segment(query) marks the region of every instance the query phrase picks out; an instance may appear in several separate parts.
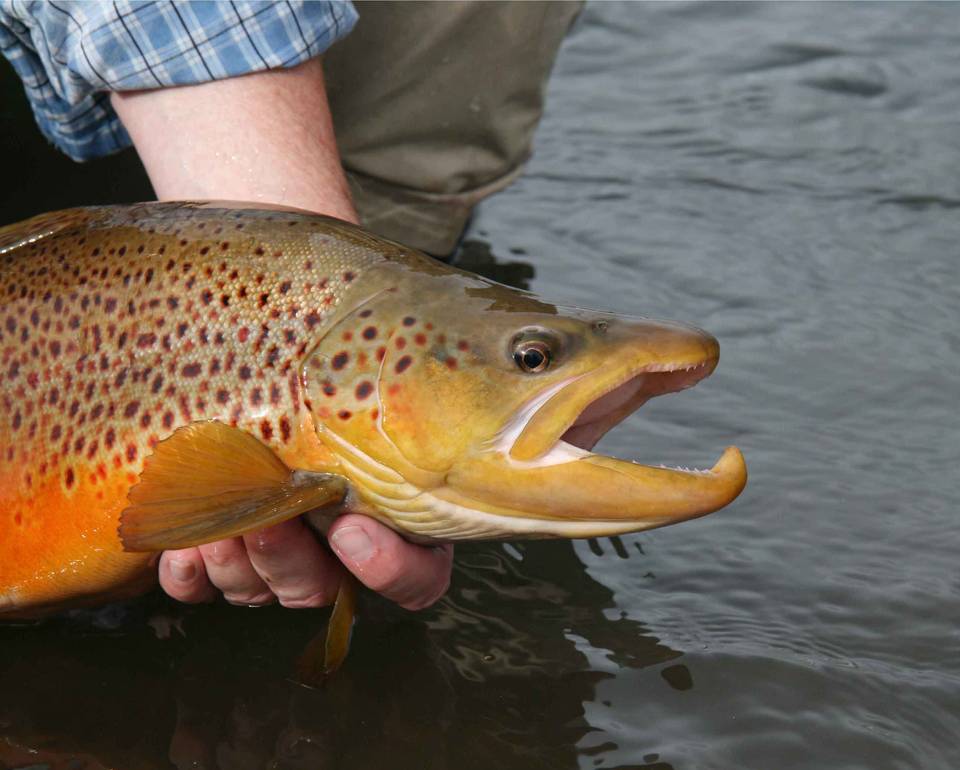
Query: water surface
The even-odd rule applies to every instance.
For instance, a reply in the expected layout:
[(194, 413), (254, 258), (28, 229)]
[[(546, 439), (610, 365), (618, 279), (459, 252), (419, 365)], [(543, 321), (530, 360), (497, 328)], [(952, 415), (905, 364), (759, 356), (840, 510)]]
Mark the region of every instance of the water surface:
[[(604, 440), (599, 450), (644, 461), (708, 466), (728, 442), (742, 447), (752, 478), (740, 501), (716, 515), (672, 528), (609, 540), (461, 546), (451, 592), (435, 609), (411, 615), (367, 594), (348, 666), (326, 691), (308, 691), (290, 681), (292, 659), (323, 623), (324, 613), (178, 606), (155, 595), (105, 616), (68, 618), (36, 628), (0, 629), (0, 767), (239, 768), (710, 768), (955, 768), (960, 765), (960, 268), (960, 9), (950, 4), (597, 4), (589, 7), (561, 53), (530, 170), (517, 184), (484, 205), (469, 236), (465, 263), (564, 302), (696, 322), (720, 338), (723, 358), (715, 375), (692, 391), (654, 401)], [(142, 173), (132, 155), (82, 168), (56, 159), (31, 130), (19, 104), (5, 99), (3, 148), (14, 178), (3, 191), (5, 221), (69, 204), (147, 198)]]

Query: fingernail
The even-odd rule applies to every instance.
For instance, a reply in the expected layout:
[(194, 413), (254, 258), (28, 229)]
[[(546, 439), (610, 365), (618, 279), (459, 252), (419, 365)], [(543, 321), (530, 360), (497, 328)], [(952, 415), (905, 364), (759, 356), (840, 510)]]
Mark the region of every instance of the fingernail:
[(196, 577), (196, 568), (194, 564), (187, 562), (171, 560), (169, 566), (174, 579), (180, 582), (190, 582)]
[(359, 526), (354, 525), (341, 528), (335, 532), (331, 539), (333, 545), (339, 554), (357, 563), (365, 562), (374, 555), (374, 547), (369, 535)]

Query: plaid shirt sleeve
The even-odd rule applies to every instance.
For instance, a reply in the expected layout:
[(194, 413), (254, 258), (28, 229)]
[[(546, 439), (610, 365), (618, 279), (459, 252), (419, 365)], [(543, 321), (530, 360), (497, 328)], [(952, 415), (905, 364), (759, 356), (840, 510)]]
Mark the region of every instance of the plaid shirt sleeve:
[(348, 0), (282, 0), (274, 3), (261, 0), (196, 0), (97, 0), (93, 2), (66, 0), (0, 0), (0, 49), (21, 77), (39, 127), (50, 141), (76, 161), (87, 160), (123, 149), (132, 143), (110, 103), (109, 92), (194, 84), (268, 69), (290, 67), (318, 55), (351, 30), (358, 15)]

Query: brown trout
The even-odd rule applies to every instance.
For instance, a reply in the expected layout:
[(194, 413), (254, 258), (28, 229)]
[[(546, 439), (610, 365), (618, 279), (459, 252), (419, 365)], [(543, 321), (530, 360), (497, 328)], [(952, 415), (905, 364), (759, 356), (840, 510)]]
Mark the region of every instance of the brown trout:
[(299, 212), (222, 208), (184, 202), (66, 210), (0, 229), (2, 268), (0, 333), (0, 615), (27, 615), (134, 595), (155, 581), (155, 552), (236, 536), (309, 511), (318, 528), (346, 509), (372, 516), (418, 543), (467, 539), (603, 536), (658, 527), (709, 513), (734, 500), (747, 480), (742, 455), (732, 446), (709, 471), (652, 467), (589, 452), (599, 437), (653, 396), (688, 388), (712, 372), (719, 358), (715, 339), (689, 326), (562, 307), (450, 267), (341, 221)]

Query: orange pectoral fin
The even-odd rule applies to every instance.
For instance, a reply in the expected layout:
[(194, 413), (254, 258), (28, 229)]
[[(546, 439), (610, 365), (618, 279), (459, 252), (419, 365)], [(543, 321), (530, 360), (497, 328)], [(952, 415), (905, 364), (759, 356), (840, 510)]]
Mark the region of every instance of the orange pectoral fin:
[(348, 654), (356, 610), (358, 583), (352, 575), (346, 574), (341, 581), (338, 593), (325, 634), (321, 634), (312, 639), (297, 662), (297, 675), (300, 683), (310, 687), (319, 687), (339, 669)]
[(146, 459), (139, 483), (129, 491), (129, 506), (122, 512), (119, 534), (126, 551), (153, 551), (189, 547), (240, 535), (278, 523), (317, 508), (340, 503), (346, 495), (347, 483), (342, 477), (332, 474), (292, 471), (265, 445), (246, 432), (214, 421), (192, 423), (179, 429), (157, 445), (152, 455)]

